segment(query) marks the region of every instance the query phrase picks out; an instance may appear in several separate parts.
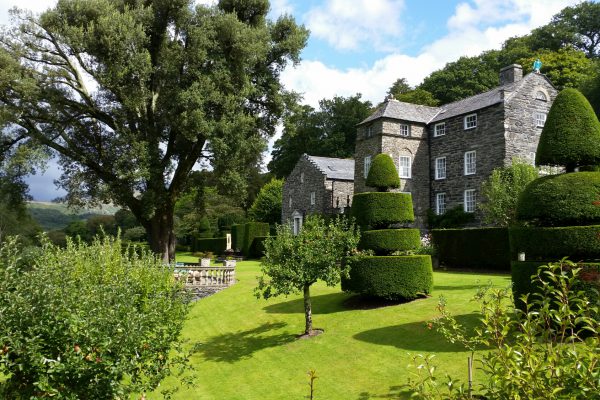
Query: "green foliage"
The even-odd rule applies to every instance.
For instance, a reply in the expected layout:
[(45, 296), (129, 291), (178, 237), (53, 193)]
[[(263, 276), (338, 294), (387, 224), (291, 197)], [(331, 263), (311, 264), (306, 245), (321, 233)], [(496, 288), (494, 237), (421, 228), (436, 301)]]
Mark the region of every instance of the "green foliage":
[(552, 175), (539, 178), (532, 182), (526, 187), (518, 201), (516, 218), (521, 221), (526, 221), (534, 225), (543, 226), (591, 225), (600, 223), (600, 206), (598, 202), (600, 198), (600, 172), (578, 172), (556, 175)]
[(306, 324), (304, 332), (308, 335), (312, 334), (312, 311), (310, 297), (310, 286), (320, 280), (324, 281), (328, 286), (335, 286), (340, 282), (340, 278), (347, 273), (347, 265), (343, 262), (356, 248), (359, 239), (359, 235), (353, 224), (342, 218), (331, 220), (327, 223), (318, 215), (309, 215), (305, 220), (301, 231), (295, 236), (290, 225), (277, 225), (277, 236), (271, 236), (264, 241), (265, 253), (261, 266), (262, 275), (258, 280), (258, 285), (255, 290), (257, 296), (267, 298), (280, 295), (287, 295), (303, 291)]
[(411, 300), (429, 295), (433, 288), (431, 257), (427, 255), (413, 255), (411, 256), (370, 256), (358, 257), (349, 261), (350, 267), (349, 279), (342, 280), (342, 290), (351, 291), (391, 300)]
[(600, 60), (595, 60), (593, 66), (588, 73), (587, 77), (582, 83), (579, 89), (583, 93), (590, 103), (596, 114), (596, 116), (600, 118)]
[(400, 187), (400, 179), (392, 159), (388, 154), (381, 153), (374, 157), (366, 181), (366, 186), (377, 188), (379, 192), (384, 192), (390, 189)]
[(557, 96), (548, 114), (546, 122), (541, 134), (536, 155), (536, 165), (551, 165), (564, 166), (568, 172), (572, 172), (575, 168), (579, 166), (600, 164), (600, 123), (587, 99), (578, 91), (574, 89), (564, 89)]
[(249, 253), (249, 257), (255, 259), (259, 259), (263, 257), (264, 256), (265, 248), (264, 244), (265, 240), (270, 236), (256, 236), (253, 241), (250, 248)]
[(589, 58), (596, 58), (600, 56), (600, 4), (592, 1), (583, 1), (581, 3), (565, 8), (555, 15), (549, 25), (551, 36), (556, 37), (564, 37), (563, 41), (585, 52)]
[[(598, 366), (600, 362), (600, 319), (595, 318), (599, 311), (598, 303), (590, 303), (583, 292), (576, 288), (582, 271), (567, 260), (538, 269), (533, 279), (540, 291), (522, 299), (524, 303), (523, 309), (514, 313), (510, 305), (512, 301), (509, 290), (484, 288), (477, 294), (476, 299), (480, 304), (480, 322), (471, 335), (446, 309), (446, 303), (443, 298), (439, 304), (440, 316), (429, 324), (446, 337), (451, 343), (460, 342), (474, 354), (478, 348), (485, 347), (484, 352), (475, 359), (483, 378), (471, 391), (463, 384), (449, 376), (444, 380), (437, 380), (434, 367), (429, 356), (417, 369), (417, 380), (409, 381), (408, 387), (414, 392), (413, 397), (426, 399), (455, 399), (478, 398), (501, 399), (513, 398), (539, 400), (546, 399), (587, 399), (600, 391), (600, 381), (598, 377)], [(423, 371), (425, 364), (428, 371)]]
[(289, 98), (287, 111), (284, 120), (284, 127), (282, 137), (275, 142), (272, 153), (272, 159), (268, 165), (268, 170), (280, 179), (288, 176), (301, 156), (305, 153), (316, 156), (347, 158), (353, 157), (356, 138), (356, 125), (371, 115), (371, 102), (361, 100), (361, 94), (345, 98), (336, 96), (332, 99), (321, 99), (318, 111), (307, 105), (301, 105), (301, 99), (293, 96)]
[(387, 91), (388, 95), (393, 95), (395, 99), (403, 102), (431, 106), (437, 106), (439, 102), (431, 93), (426, 90), (418, 88), (412, 88), (407, 82), (405, 78), (398, 78)]
[(531, 165), (515, 158), (510, 166), (503, 167), (494, 169), (489, 177), (483, 182), (481, 190), (482, 196), (484, 200), (479, 206), (483, 213), (483, 219), (484, 223), (499, 226), (508, 226), (512, 224), (516, 221), (516, 216), (517, 202), (520, 195), (528, 184), (538, 177), (538, 171)]
[(380, 230), (362, 231), (360, 241), (358, 247), (362, 250), (370, 250), (374, 251), (376, 255), (389, 255), (394, 252), (399, 251), (417, 250), (421, 246), (420, 233), (419, 229), (382, 229)]
[(225, 253), (226, 247), (226, 237), (220, 238), (210, 238), (196, 239), (194, 243), (194, 247), (193, 251), (206, 252), (210, 252), (216, 255), (221, 255)]
[[(435, 229), (430, 232), (440, 263), (448, 267), (501, 270), (506, 271), (510, 270), (511, 252), (509, 241), (509, 234), (507, 228), (479, 228), (475, 229)], [(512, 254), (516, 254), (513, 250)]]
[(429, 209), (427, 215), (428, 224), (430, 229), (436, 229), (459, 228), (475, 221), (475, 217), (474, 213), (468, 213), (464, 211), (462, 206), (459, 205), (448, 210), (443, 215), (437, 215), (433, 210)]
[(232, 238), (232, 248), (237, 251), (242, 251), (244, 247), (246, 240), (246, 231), (245, 224), (235, 224), (231, 226)]
[(414, 222), (414, 217), (411, 194), (405, 193), (376, 192), (356, 193), (353, 198), (352, 210), (352, 214), (356, 219), (358, 226), (370, 226), (373, 228), (386, 228), (392, 224), (410, 222)]
[(148, 253), (137, 255), (133, 252), (123, 251), (119, 239), (104, 238), (91, 244), (69, 242), (64, 250), (44, 242), (41, 252), (24, 267), (20, 261), (20, 253), (13, 240), (1, 247), (0, 255), (0, 372), (6, 379), (0, 381), (0, 397), (15, 399), (45, 398), (68, 399), (90, 398), (99, 399), (127, 398), (131, 394), (155, 389), (162, 379), (179, 368), (181, 353), (173, 351), (172, 345), (178, 341), (188, 308), (181, 293), (181, 287), (173, 280), (173, 271)]
[(144, 242), (147, 240), (147, 236), (146, 232), (144, 228), (140, 226), (137, 226), (127, 229), (123, 232), (123, 239), (128, 241), (139, 242)]
[(527, 57), (518, 60), (518, 63), (523, 66), (524, 74), (533, 71), (533, 64), (536, 59), (540, 59), (542, 63), (541, 73), (547, 76), (556, 88), (560, 90), (566, 88), (578, 88), (587, 77), (592, 66), (592, 61), (586, 57), (585, 53), (571, 47), (561, 48), (556, 51), (548, 50), (541, 50)]
[(248, 257), (251, 256), (254, 239), (257, 237), (261, 237), (268, 236), (270, 231), (269, 224), (262, 222), (247, 222), (245, 226), (243, 254)]
[(281, 222), (282, 192), (284, 180), (280, 179), (272, 179), (271, 181), (262, 187), (250, 209), (248, 211), (248, 216), (255, 221), (268, 223), (273, 225)]
[(542, 227), (515, 227), (510, 229), (510, 244), (512, 253), (524, 252), (528, 260), (548, 260), (561, 258), (567, 256), (571, 259), (576, 260), (589, 260), (600, 259), (600, 225), (593, 225), (589, 226)]

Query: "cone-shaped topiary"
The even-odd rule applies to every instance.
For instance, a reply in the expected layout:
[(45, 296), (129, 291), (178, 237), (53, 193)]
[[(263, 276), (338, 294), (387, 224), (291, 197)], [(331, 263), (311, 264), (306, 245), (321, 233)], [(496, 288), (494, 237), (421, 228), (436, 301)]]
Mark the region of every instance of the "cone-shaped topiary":
[(400, 187), (400, 181), (399, 176), (392, 159), (388, 154), (378, 154), (373, 160), (367, 177), (366, 184), (367, 186), (377, 188), (378, 191), (383, 192), (388, 190), (388, 189)]
[(569, 173), (579, 166), (600, 164), (600, 123), (587, 99), (577, 89), (564, 89), (557, 96), (550, 110), (539, 140), (536, 156), (536, 165), (549, 165), (564, 166)]

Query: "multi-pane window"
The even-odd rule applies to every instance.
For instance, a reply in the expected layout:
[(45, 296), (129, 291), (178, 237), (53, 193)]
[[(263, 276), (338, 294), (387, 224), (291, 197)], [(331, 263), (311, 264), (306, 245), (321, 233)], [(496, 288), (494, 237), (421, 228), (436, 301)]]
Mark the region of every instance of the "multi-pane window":
[(310, 193), (310, 203), (311, 205), (315, 205), (316, 196), (314, 191)]
[(410, 128), (408, 124), (400, 124), (400, 135), (403, 136), (410, 136)]
[(547, 114), (542, 112), (536, 112), (534, 115), (535, 123), (536, 127), (543, 127), (546, 121)]
[(371, 156), (366, 156), (364, 159), (364, 177), (367, 178), (370, 169), (371, 163)]
[(435, 159), (435, 179), (445, 179), (446, 177), (446, 157), (440, 157)]
[(476, 196), (475, 189), (469, 189), (464, 191), (464, 211), (470, 213), (475, 212), (476, 204)]
[(411, 157), (407, 156), (400, 156), (399, 159), (399, 174), (400, 178), (411, 178)]
[(464, 153), (464, 174), (467, 175), (471, 175), (476, 173), (476, 151), (469, 151)]
[(477, 114), (471, 114), (464, 117), (464, 129), (471, 129), (477, 127)]
[(435, 203), (436, 209), (436, 213), (437, 215), (441, 215), (445, 213), (446, 211), (446, 194), (444, 193), (437, 193), (436, 196), (436, 205)]
[(434, 137), (442, 136), (446, 134), (446, 125), (444, 121), (443, 123), (439, 123), (434, 125)]

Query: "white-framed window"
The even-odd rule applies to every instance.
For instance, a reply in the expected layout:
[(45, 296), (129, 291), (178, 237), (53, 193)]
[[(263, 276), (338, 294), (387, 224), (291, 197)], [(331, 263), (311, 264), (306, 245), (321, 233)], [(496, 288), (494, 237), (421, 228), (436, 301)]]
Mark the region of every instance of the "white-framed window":
[(400, 156), (399, 159), (399, 177), (407, 179), (407, 178), (411, 178), (412, 173), (411, 162), (411, 157), (409, 156)]
[(545, 93), (541, 91), (537, 91), (535, 97), (536, 100), (545, 101), (547, 101), (547, 97)]
[(366, 179), (368, 175), (370, 169), (371, 163), (371, 156), (366, 156), (364, 159), (364, 178)]
[(436, 196), (436, 203), (435, 205), (436, 209), (436, 213), (437, 215), (441, 215), (445, 213), (446, 211), (446, 194), (444, 193), (437, 193)]
[(316, 201), (316, 194), (314, 191), (310, 193), (310, 204), (314, 206)]
[(470, 129), (477, 127), (477, 114), (470, 114), (464, 117), (464, 128), (465, 130)]
[(446, 134), (446, 126), (445, 122), (441, 122), (443, 123), (438, 123), (434, 125), (434, 137), (437, 137), (442, 136)]
[(400, 135), (403, 136), (410, 136), (410, 126), (407, 124), (400, 124)]
[(471, 213), (475, 212), (476, 204), (476, 196), (475, 189), (468, 189), (464, 191), (464, 211), (470, 213)]
[(293, 205), (292, 197), (290, 195), (289, 200), (289, 208), (291, 209)]
[(435, 159), (435, 179), (437, 180), (446, 178), (446, 157), (439, 157)]
[(545, 121), (546, 123), (547, 114), (542, 112), (535, 112), (534, 114), (535, 126), (539, 128), (540, 128), (544, 127)]
[(301, 184), (302, 183), (304, 183), (304, 172), (301, 172), (300, 177)]
[(293, 223), (292, 227), (294, 235), (298, 235), (300, 232), (302, 228), (303, 222), (303, 217), (301, 213), (297, 211), (295, 211), (292, 215)]
[(366, 138), (369, 138), (373, 136), (373, 130), (371, 125), (366, 128)]
[(476, 173), (476, 151), (469, 151), (464, 153), (464, 175), (471, 175)]

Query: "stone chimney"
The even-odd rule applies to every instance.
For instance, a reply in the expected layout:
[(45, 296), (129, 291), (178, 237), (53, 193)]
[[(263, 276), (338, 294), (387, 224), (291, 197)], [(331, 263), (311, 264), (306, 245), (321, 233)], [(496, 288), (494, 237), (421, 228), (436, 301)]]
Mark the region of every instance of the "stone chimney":
[(523, 78), (523, 73), (522, 66), (518, 64), (512, 64), (501, 69), (499, 75), (499, 82), (500, 86), (516, 82)]

